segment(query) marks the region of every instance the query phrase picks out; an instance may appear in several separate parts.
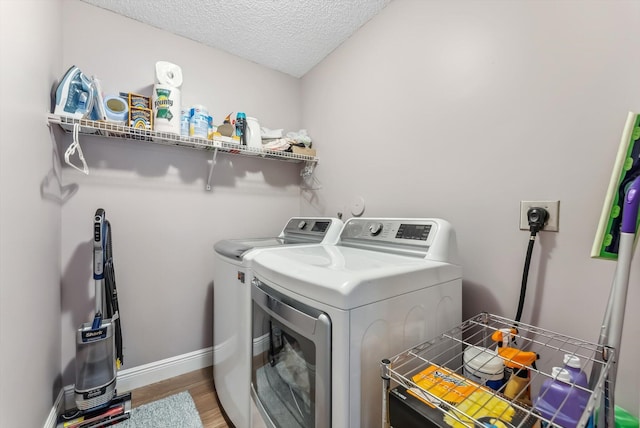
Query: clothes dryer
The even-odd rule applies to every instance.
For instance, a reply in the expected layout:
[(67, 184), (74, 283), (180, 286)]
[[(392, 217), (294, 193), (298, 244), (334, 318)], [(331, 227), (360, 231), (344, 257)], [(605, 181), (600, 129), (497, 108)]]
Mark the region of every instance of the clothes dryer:
[(250, 376), (251, 338), (250, 313), (251, 297), (250, 293), (251, 273), (251, 259), (260, 252), (270, 248), (296, 246), (307, 244), (336, 244), (343, 222), (335, 218), (292, 217), (277, 237), (222, 240), (215, 244), (213, 320), (214, 324), (213, 369), (215, 387), (220, 402), (227, 416), (237, 428), (245, 428), (250, 426)]
[(454, 228), (442, 219), (370, 219), (354, 218), (345, 223), (338, 243), (334, 246), (322, 245), (274, 249), (257, 254), (252, 261), (252, 300), (253, 352), (251, 376), (252, 408), (261, 416), (252, 420), (252, 427), (275, 427), (356, 428), (380, 426), (382, 414), (380, 363), (382, 359), (423, 342), (443, 331), (453, 328), (461, 322), (461, 268), (459, 263)]

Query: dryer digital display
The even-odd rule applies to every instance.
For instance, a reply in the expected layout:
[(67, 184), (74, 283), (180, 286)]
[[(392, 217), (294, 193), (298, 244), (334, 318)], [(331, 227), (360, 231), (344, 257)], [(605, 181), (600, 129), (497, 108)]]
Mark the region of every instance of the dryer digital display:
[(313, 232), (325, 232), (329, 224), (329, 222), (320, 222), (316, 221), (312, 229)]
[(425, 241), (428, 239), (429, 233), (431, 229), (431, 225), (421, 224), (401, 224), (396, 234), (396, 239), (404, 239), (421, 240)]

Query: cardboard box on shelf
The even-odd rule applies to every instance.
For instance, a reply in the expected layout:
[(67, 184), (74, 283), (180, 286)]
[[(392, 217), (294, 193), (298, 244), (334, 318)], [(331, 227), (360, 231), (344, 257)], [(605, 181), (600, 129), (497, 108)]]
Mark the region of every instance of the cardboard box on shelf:
[(134, 107), (129, 109), (129, 126), (134, 128), (152, 130), (153, 128), (153, 113), (151, 109), (145, 108), (136, 108)]
[(150, 109), (152, 108), (151, 103), (151, 98), (147, 96), (142, 95), (133, 93), (120, 92), (119, 96), (127, 100), (129, 108), (143, 108)]
[(300, 147), (296, 146), (292, 146), (292, 151), (294, 154), (298, 154), (310, 156), (316, 157), (316, 150), (312, 148)]

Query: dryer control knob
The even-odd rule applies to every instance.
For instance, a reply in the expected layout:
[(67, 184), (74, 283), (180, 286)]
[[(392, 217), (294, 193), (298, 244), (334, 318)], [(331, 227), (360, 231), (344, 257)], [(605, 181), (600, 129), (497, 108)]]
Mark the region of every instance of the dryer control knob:
[(307, 225), (306, 221), (302, 220), (298, 223), (298, 229), (305, 229), (303, 228)]
[(380, 234), (383, 228), (383, 225), (380, 223), (373, 223), (369, 225), (368, 228), (372, 236), (376, 236)]

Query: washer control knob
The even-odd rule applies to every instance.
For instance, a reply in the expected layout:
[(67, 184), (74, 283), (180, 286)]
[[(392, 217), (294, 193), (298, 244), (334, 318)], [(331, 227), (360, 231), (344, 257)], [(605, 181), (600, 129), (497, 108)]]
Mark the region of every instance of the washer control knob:
[(298, 223), (298, 229), (305, 229), (303, 228), (307, 225), (306, 221), (302, 220)]
[(368, 226), (369, 232), (370, 232), (372, 236), (376, 236), (380, 234), (383, 228), (383, 225), (380, 223), (372, 223)]

